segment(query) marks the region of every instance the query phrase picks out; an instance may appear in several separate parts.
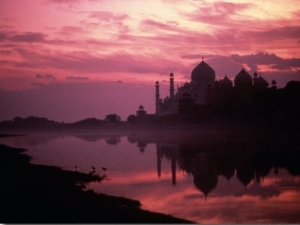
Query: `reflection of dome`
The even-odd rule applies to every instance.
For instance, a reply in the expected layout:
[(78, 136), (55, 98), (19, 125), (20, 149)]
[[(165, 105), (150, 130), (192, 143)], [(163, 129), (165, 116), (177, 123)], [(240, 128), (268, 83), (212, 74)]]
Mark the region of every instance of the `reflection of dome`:
[(237, 171), (236, 175), (238, 179), (241, 183), (245, 185), (245, 188), (251, 181), (252, 180), (253, 180), (255, 175), (254, 173), (254, 169), (250, 167), (252, 166), (250, 165), (239, 165), (236, 170)]
[(193, 70), (191, 74), (191, 80), (193, 81), (202, 82), (204, 79), (204, 81), (213, 82), (215, 79), (215, 72), (208, 64), (203, 61), (201, 63), (196, 66)]
[(246, 72), (244, 68), (236, 75), (236, 76), (234, 80), (235, 86), (240, 86), (244, 87), (247, 86), (251, 86), (252, 84), (252, 79), (251, 75), (247, 72)]
[(221, 171), (221, 175), (225, 177), (229, 181), (234, 174), (234, 168), (227, 168)]
[(206, 197), (210, 191), (211, 192), (215, 187), (216, 187), (218, 182), (218, 178), (216, 174), (212, 171), (205, 171), (201, 172), (195, 173), (193, 175), (194, 179), (194, 183), (197, 189), (199, 189)]

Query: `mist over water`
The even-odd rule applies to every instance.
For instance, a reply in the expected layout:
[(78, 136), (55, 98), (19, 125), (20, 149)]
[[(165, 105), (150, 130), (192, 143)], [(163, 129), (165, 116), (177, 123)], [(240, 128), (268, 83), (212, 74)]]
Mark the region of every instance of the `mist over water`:
[(226, 134), (221, 132), (205, 131), (194, 135), (171, 132), (157, 134), (153, 132), (136, 132), (122, 135), (115, 133), (84, 133), (57, 135), (43, 134), (1, 138), (0, 143), (15, 147), (28, 149), (27, 154), (32, 157), (32, 163), (58, 166), (68, 170), (89, 173), (93, 171), (98, 174), (107, 176), (102, 182), (88, 183), (87, 188), (106, 194), (125, 197), (139, 200), (142, 204), (142, 208), (164, 213), (202, 223), (267, 223), (282, 222), (289, 223), (300, 222), (299, 198), (300, 188), (300, 177), (299, 154), (296, 148), (296, 139), (289, 136), (275, 136), (271, 134), (263, 135), (259, 132)]

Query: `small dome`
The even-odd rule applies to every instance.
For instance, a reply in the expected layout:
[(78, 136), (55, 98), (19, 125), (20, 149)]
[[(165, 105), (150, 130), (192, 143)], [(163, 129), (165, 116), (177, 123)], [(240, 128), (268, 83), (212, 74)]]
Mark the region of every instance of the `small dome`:
[(140, 105), (139, 108), (139, 110), (144, 110), (144, 109), (143, 105)]
[(171, 71), (170, 76), (170, 77), (174, 77), (174, 75)]
[(156, 85), (159, 85), (159, 83), (160, 82), (156, 81)]
[(236, 76), (234, 80), (235, 86), (251, 86), (252, 84), (252, 78), (250, 74), (243, 68)]
[(260, 86), (265, 86), (265, 87), (269, 86), (268, 82), (263, 78), (260, 76), (257, 81), (257, 84)]
[(191, 74), (191, 80), (194, 81), (200, 82), (204, 80), (205, 81), (213, 82), (215, 79), (215, 72), (208, 64), (203, 61), (201, 63), (196, 66), (193, 70)]
[(232, 87), (233, 84), (231, 80), (225, 75), (225, 77), (221, 80), (219, 81), (219, 85), (223, 87), (226, 86), (227, 87), (228, 86)]
[(190, 87), (190, 85), (187, 81), (183, 86), (184, 89), (189, 89)]

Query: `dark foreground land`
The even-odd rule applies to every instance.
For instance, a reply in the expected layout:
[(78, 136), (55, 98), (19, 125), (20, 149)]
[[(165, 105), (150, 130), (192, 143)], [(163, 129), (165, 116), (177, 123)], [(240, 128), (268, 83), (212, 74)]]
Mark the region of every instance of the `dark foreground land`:
[(0, 161), (1, 185), (0, 196), (2, 208), (0, 214), (0, 222), (3, 223), (191, 223), (188, 221), (175, 218), (171, 216), (158, 213), (154, 213), (140, 209), (141, 204), (137, 201), (118, 197), (109, 196), (102, 194), (97, 194), (90, 190), (83, 190), (84, 183), (97, 180), (101, 181), (101, 177), (75, 172), (61, 170), (60, 168), (48, 166), (30, 164), (30, 159), (27, 155), (23, 154), (24, 149), (15, 149), (4, 145), (0, 145)]

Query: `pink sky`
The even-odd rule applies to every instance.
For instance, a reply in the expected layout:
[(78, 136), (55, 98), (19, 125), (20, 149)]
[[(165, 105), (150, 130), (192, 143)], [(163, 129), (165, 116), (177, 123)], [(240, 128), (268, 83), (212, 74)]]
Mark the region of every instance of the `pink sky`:
[[(218, 80), (226, 74), (232, 80), (244, 65), (251, 75), (256, 70), (270, 83), (274, 78), (281, 88), (290, 80), (300, 80), (300, 6), (298, 0), (276, 1), (249, 1), (233, 0), (225, 1), (185, 0), (143, 0), (115, 0), (29, 0), (0, 0), (0, 100), (1, 108), (0, 121), (19, 116), (41, 116), (58, 121), (73, 122), (89, 117), (103, 118), (107, 113), (118, 113), (124, 121), (129, 114), (134, 114), (141, 103), (149, 113), (154, 113), (154, 84), (156, 80), (167, 85), (168, 75), (172, 71), (178, 84), (189, 80), (192, 69), (200, 62), (203, 55), (206, 62), (214, 68)], [(168, 87), (163, 85), (162, 93), (167, 95)]]

